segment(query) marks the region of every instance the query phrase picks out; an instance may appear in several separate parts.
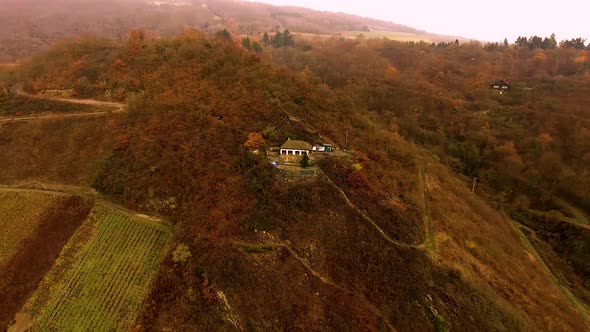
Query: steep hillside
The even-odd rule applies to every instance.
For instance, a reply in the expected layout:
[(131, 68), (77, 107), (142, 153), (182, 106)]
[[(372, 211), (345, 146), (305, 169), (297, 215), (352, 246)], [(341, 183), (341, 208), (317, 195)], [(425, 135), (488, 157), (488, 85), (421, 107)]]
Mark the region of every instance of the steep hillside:
[(81, 186), (90, 186), (96, 177), (97, 172), (101, 169), (103, 161), (110, 153), (113, 143), (111, 133), (114, 123), (107, 118), (82, 118), (74, 121), (67, 119), (59, 119), (41, 120), (25, 123), (0, 123), (0, 167), (2, 171), (0, 175), (0, 183), (5, 184), (13, 184), (23, 182), (45, 182)]
[[(490, 53), (473, 45), (447, 45), (437, 48), (424, 44), (333, 40), (304, 49), (298, 45), (253, 54), (221, 35), (209, 40), (196, 31), (186, 31), (177, 38), (155, 39), (139, 30), (123, 43), (91, 38), (67, 42), (22, 64), (18, 71), (24, 88), (33, 91), (72, 88), (98, 98), (126, 100), (129, 112), (101, 122), (65, 120), (58, 125), (47, 121), (4, 127), (0, 137), (12, 158), (24, 158), (26, 150), (17, 150), (16, 140), (35, 146), (42, 127), (45, 134), (55, 132), (55, 142), (73, 142), (60, 150), (66, 157), (80, 156), (66, 178), (57, 161), (39, 151), (52, 172), (41, 173), (43, 165), (30, 163), (21, 170), (13, 165), (5, 181), (39, 177), (92, 185), (100, 192), (132, 208), (168, 216), (176, 223), (171, 252), (166, 255), (143, 308), (137, 329), (187, 330), (197, 325), (207, 330), (247, 329), (252, 330), (478, 330), (588, 330), (587, 308), (575, 305), (539, 259), (502, 211), (524, 206), (510, 194), (495, 189), (521, 179), (541, 192), (551, 192), (561, 184), (535, 175), (537, 159), (550, 152), (561, 155), (574, 173), (587, 171), (579, 155), (563, 152), (559, 134), (538, 153), (531, 150), (521, 156), (529, 171), (515, 166), (519, 150), (533, 146), (519, 144), (527, 130), (549, 130), (555, 127), (527, 128), (528, 123), (540, 124), (537, 100), (524, 98), (524, 88), (505, 97), (482, 86), (510, 49)], [(323, 144), (327, 139), (347, 149), (313, 162), (320, 171), (305, 180), (286, 180), (261, 152), (254, 154), (247, 143), (252, 134), (260, 134), (269, 146), (277, 146), (289, 138)], [(561, 76), (555, 83), (555, 92), (577, 82), (583, 90), (587, 87), (585, 62), (570, 68), (567, 61), (546, 68)], [(529, 200), (531, 210), (544, 201), (546, 212), (557, 199), (534, 200), (535, 191), (525, 186), (512, 188)], [(586, 53), (564, 49), (547, 52), (549, 58), (573, 60)], [(560, 112), (540, 113), (552, 119), (582, 109), (572, 101)], [(480, 144), (478, 133), (485, 121), (491, 127), (486, 138), (494, 137), (494, 144)], [(532, 70), (528, 79), (543, 90), (542, 75)], [(469, 191), (473, 175), (483, 178), (476, 195)], [(582, 186), (572, 189), (583, 202), (588, 192)], [(587, 96), (573, 92), (571, 98), (584, 101)], [(485, 175), (494, 172), (513, 176), (506, 178)], [(79, 136), (88, 137), (87, 144), (76, 144)], [(583, 120), (574, 132), (584, 135)], [(479, 59), (481, 68), (470, 64), (472, 58)], [(553, 93), (551, 98), (563, 98), (563, 93)], [(499, 149), (510, 140), (518, 143)]]

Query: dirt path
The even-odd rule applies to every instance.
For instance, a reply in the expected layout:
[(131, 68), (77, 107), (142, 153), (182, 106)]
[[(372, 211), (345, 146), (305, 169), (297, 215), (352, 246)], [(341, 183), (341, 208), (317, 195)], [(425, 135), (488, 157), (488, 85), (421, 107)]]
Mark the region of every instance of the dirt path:
[(55, 114), (51, 114), (35, 116), (11, 117), (0, 117), (0, 123), (24, 122), (41, 119), (64, 118), (87, 117), (109, 115), (109, 114), (125, 112), (127, 105), (122, 103), (111, 102), (89, 99), (80, 99), (58, 98), (41, 95), (35, 95), (29, 94), (17, 89), (17, 94), (23, 96), (32, 98), (56, 101), (75, 104), (89, 105), (93, 106), (110, 107), (114, 108), (114, 110), (80, 113)]
[(521, 225), (515, 221), (509, 219), (513, 228), (517, 233), (524, 243), (526, 248), (539, 264), (542, 269), (558, 289), (574, 306), (582, 315), (585, 318), (587, 326), (590, 327), (590, 310), (570, 291), (568, 287), (560, 282), (558, 277), (554, 275), (528, 238), (521, 230), (521, 226), (528, 229), (528, 227)]
[(338, 191), (345, 201), (349, 207), (353, 209), (365, 220), (381, 235), (381, 237), (391, 244), (399, 247), (408, 248), (412, 248), (422, 250), (426, 248), (426, 242), (417, 245), (413, 245), (405, 243), (392, 239), (382, 228), (378, 226), (378, 224), (363, 211), (355, 204), (351, 201), (342, 188), (337, 185), (327, 176), (325, 176), (328, 182)]
[(566, 220), (566, 221), (583, 227), (587, 229), (590, 229), (588, 217), (584, 211), (566, 201), (566, 200), (556, 196), (552, 198), (557, 204), (561, 205), (574, 215), (573, 221)]
[(60, 196), (69, 196), (76, 195), (93, 197), (96, 201), (98, 203), (125, 213), (131, 216), (167, 224), (169, 222), (160, 218), (155, 216), (151, 216), (127, 209), (123, 206), (116, 204), (100, 196), (100, 194), (93, 189), (81, 187), (71, 187), (55, 189), (51, 189), (50, 185), (44, 188), (27, 188), (4, 186), (0, 185), (0, 192), (20, 192), (39, 193)]
[(328, 277), (313, 269), (307, 260), (298, 255), (294, 249), (287, 244), (274, 242), (264, 243), (250, 243), (239, 240), (234, 240), (232, 243), (239, 246), (271, 246), (281, 248), (283, 248), (289, 252), (291, 256), (295, 259), (313, 276), (323, 283), (341, 291), (353, 297), (360, 299), (371, 312), (377, 316), (382, 318), (384, 322), (390, 331), (396, 331), (395, 327), (394, 327), (382, 311), (376, 306), (363, 294), (346, 286), (340, 285)]
[(420, 167), (419, 172), (419, 182), (421, 194), (423, 202), (423, 217), (425, 237), (423, 245), (428, 250), (433, 252), (436, 251), (436, 243), (433, 234), (433, 229), (432, 218), (430, 212), (430, 208), (428, 203), (427, 188), (427, 182), (428, 178), (424, 167)]

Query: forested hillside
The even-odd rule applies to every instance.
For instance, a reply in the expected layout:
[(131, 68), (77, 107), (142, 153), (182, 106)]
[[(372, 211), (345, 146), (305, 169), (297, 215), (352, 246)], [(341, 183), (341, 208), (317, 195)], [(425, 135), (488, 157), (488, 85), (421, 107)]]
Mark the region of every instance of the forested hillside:
[[(133, 30), (124, 41), (93, 37), (71, 39), (23, 62), (15, 71), (22, 88), (31, 93), (72, 88), (76, 96), (128, 102), (128, 113), (97, 121), (26, 123), (0, 127), (0, 167), (4, 169), (3, 183), (30, 180), (94, 186), (101, 193), (133, 209), (162, 215), (176, 222), (173, 250), (166, 257), (144, 307), (138, 328), (185, 330), (197, 325), (209, 330), (351, 329), (358, 330), (587, 330), (587, 236), (573, 236), (572, 232), (587, 232), (582, 226), (590, 205), (590, 115), (586, 106), (590, 100), (590, 52), (566, 46), (543, 48), (509, 45), (400, 43), (386, 40), (323, 39), (263, 45), (259, 52), (247, 50), (241, 38), (224, 32), (210, 38), (195, 30), (186, 30), (175, 38), (162, 38), (144, 30)], [(284, 181), (262, 154), (254, 154), (244, 145), (252, 134), (260, 134), (269, 146), (278, 146), (288, 138), (323, 144), (327, 137), (350, 152), (318, 162), (321, 173), (309, 181)], [(563, 277), (557, 281), (541, 262), (530, 254), (520, 233), (522, 226), (553, 272)], [(36, 149), (34, 164), (12, 162), (38, 144), (43, 134), (52, 136), (47, 149)], [(501, 94), (489, 86), (498, 79), (510, 80), (511, 90)], [(49, 147), (57, 148), (61, 158), (53, 158)], [(469, 192), (476, 176), (475, 193)]]
[(124, 38), (130, 29), (139, 28), (151, 29), (161, 35), (172, 36), (177, 34), (187, 27), (198, 29), (208, 34), (213, 34), (219, 30), (226, 29), (232, 33), (261, 37), (265, 31), (272, 32), (283, 29), (310, 34), (327, 34), (351, 32), (355, 36), (359, 33), (369, 31), (371, 27), (392, 32), (408, 33), (417, 38), (439, 41), (444, 40), (455, 40), (456, 37), (439, 36), (394, 23), (339, 13), (321, 12), (298, 7), (281, 7), (245, 1), (219, 0), (183, 1), (190, 6), (155, 5), (154, 1), (142, 0), (3, 0), (0, 12), (0, 63), (14, 62), (37, 51), (45, 49), (56, 41), (81, 35), (97, 35), (118, 39)]

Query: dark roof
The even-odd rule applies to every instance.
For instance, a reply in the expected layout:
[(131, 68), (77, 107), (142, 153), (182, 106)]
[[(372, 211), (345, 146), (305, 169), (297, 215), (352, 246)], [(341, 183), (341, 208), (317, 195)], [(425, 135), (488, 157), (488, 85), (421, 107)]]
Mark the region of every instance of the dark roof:
[(308, 143), (304, 141), (296, 140), (288, 140), (279, 148), (284, 149), (305, 150), (312, 150), (312, 146)]
[(510, 86), (510, 84), (503, 80), (498, 80), (500, 81), (496, 81), (493, 85), (506, 86)]

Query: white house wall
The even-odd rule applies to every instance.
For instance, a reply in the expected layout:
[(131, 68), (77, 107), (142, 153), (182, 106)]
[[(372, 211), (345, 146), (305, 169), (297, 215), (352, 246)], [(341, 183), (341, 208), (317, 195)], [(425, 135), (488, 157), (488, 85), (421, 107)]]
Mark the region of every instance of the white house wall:
[(303, 150), (285, 149), (281, 149), (280, 152), (281, 155), (291, 155), (298, 156), (305, 154), (309, 155), (309, 150)]

